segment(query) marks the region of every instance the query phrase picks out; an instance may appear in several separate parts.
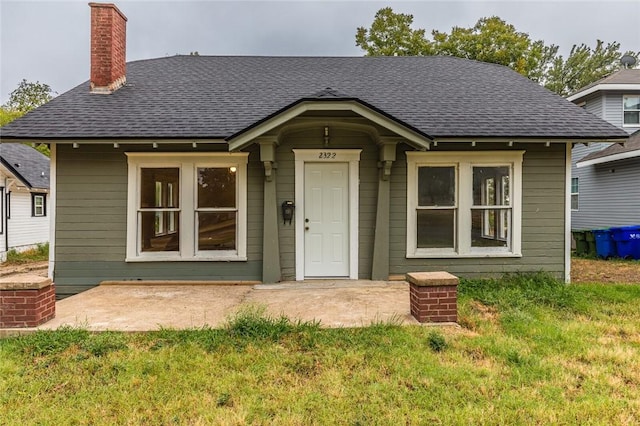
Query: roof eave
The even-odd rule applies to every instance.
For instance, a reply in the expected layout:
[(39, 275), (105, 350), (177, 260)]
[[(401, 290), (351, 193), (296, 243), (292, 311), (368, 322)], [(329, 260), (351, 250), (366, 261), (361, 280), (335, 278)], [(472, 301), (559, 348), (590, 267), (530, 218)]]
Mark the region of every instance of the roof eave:
[(1, 156), (0, 159), (0, 165), (1, 165), (12, 175), (17, 179), (19, 180), (30, 190), (33, 188), (30, 182), (3, 158)]
[(640, 84), (625, 83), (621, 83), (613, 84), (602, 83), (585, 89), (575, 93), (565, 98), (569, 101), (573, 102), (580, 99), (585, 97), (593, 93), (600, 91), (640, 91)]
[(627, 159), (640, 158), (640, 150), (633, 150), (635, 151), (630, 151), (614, 154), (609, 155), (584, 161), (581, 160), (576, 163), (576, 168), (581, 168), (593, 165), (606, 163), (623, 160)]

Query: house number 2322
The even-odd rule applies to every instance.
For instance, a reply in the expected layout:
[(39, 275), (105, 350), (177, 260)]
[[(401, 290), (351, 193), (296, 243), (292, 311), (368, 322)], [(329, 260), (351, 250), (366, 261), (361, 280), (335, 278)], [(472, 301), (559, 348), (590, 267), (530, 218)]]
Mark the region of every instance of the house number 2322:
[(336, 152), (320, 152), (318, 158), (321, 159), (335, 159), (336, 157)]

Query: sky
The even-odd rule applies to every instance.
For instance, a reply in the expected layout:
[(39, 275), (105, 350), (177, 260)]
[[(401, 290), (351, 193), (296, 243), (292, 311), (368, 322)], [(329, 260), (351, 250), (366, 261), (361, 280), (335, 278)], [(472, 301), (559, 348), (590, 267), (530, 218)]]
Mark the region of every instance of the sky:
[[(355, 44), (355, 33), (358, 26), (369, 27), (380, 8), (390, 6), (397, 13), (408, 13), (414, 16), (413, 28), (450, 32), (452, 26), (471, 27), (480, 17), (498, 16), (535, 39), (560, 46), (560, 52), (566, 55), (574, 44), (595, 45), (597, 39), (621, 42), (621, 50), (640, 51), (640, 0), (584, 1), (571, 0), (535, 1), (504, 0), (500, 1), (373, 1), (218, 1), (214, 0), (178, 1), (112, 0), (127, 17), (127, 61), (168, 56), (196, 51), (204, 55), (362, 56), (363, 52)], [(89, 79), (89, 59), (90, 9), (87, 0), (52, 1), (0, 0), (0, 103), (4, 104), (22, 79), (49, 84), (55, 92), (62, 93)]]

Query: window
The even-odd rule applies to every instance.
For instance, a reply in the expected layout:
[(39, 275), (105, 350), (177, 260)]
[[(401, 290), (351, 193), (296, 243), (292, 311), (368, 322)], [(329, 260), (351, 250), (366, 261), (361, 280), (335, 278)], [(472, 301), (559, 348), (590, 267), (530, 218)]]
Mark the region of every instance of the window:
[(625, 126), (640, 127), (640, 95), (624, 95), (623, 98), (623, 108), (624, 120), (623, 122)]
[(246, 176), (248, 153), (225, 153), (193, 155), (127, 153), (129, 166), (128, 197), (128, 230), (127, 261), (164, 260), (174, 261), (185, 260), (246, 260)]
[(579, 208), (579, 178), (575, 177), (576, 178), (571, 178), (571, 210), (578, 210)]
[(432, 153), (407, 152), (408, 169), (407, 176), (407, 257), (520, 256), (521, 236), (521, 176), (523, 151), (492, 152)]
[(46, 194), (40, 194), (32, 193), (32, 217), (42, 217), (46, 216)]

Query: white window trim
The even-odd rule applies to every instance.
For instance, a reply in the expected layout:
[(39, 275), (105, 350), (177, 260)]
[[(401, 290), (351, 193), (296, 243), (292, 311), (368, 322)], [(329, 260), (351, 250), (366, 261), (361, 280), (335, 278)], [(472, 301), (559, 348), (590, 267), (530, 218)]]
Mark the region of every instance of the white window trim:
[[(453, 258), (476, 257), (521, 257), (522, 211), (522, 164), (524, 151), (493, 151), (471, 152), (407, 152), (407, 235), (406, 258)], [(473, 179), (472, 166), (503, 166), (508, 164), (512, 170), (512, 180), (509, 194), (512, 198), (512, 237), (511, 246), (507, 251), (500, 247), (471, 247), (471, 239), (469, 231), (471, 227), (471, 212), (473, 205), (472, 183)], [(450, 166), (456, 164), (457, 173), (456, 188), (457, 210), (455, 228), (455, 249), (417, 249), (417, 223), (416, 218), (417, 200), (418, 166)]]
[[(247, 261), (247, 173), (248, 153), (202, 153), (192, 154), (170, 153), (125, 153), (128, 158), (127, 240), (126, 257), (125, 261), (130, 262), (159, 261)], [(139, 248), (140, 236), (137, 222), (138, 218), (140, 170), (145, 167), (180, 167), (179, 205), (180, 217), (179, 221), (180, 237), (180, 250), (175, 252), (141, 252)], [(196, 247), (197, 242), (195, 225), (197, 188), (195, 170), (199, 167), (230, 167), (235, 165), (237, 176), (237, 214), (236, 251), (198, 251)]]
[[(570, 201), (571, 211), (579, 211), (579, 177), (572, 177), (571, 179), (570, 192)], [(573, 204), (572, 202), (573, 196), (576, 196), (578, 200), (577, 204), (578, 208), (573, 209)], [(576, 179), (578, 185), (577, 186), (578, 191), (577, 192), (573, 192), (573, 179)]]
[(640, 97), (640, 94), (626, 94), (622, 96), (622, 121), (623, 127), (627, 127), (634, 128), (640, 127), (640, 123), (636, 124), (634, 123), (628, 124), (624, 122), (624, 113), (627, 111), (633, 112), (634, 111), (639, 111), (638, 113), (640, 116), (640, 110), (630, 109), (629, 110), (625, 109), (625, 98), (630, 97)]

